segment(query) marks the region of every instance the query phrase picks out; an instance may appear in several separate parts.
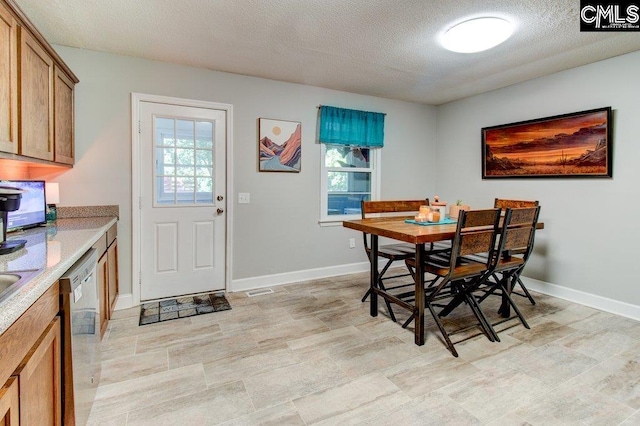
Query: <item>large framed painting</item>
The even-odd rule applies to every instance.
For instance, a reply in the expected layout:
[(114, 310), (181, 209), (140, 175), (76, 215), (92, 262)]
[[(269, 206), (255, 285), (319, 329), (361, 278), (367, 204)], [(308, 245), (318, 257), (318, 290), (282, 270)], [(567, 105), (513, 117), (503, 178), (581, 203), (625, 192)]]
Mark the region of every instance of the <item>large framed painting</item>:
[(608, 178), (612, 177), (612, 113), (611, 106), (597, 109), (484, 128), (482, 130), (482, 179), (505, 178), (570, 178), (579, 177)]
[(258, 118), (259, 138), (259, 172), (300, 172), (301, 168), (301, 123), (299, 122), (281, 120), (264, 118)]

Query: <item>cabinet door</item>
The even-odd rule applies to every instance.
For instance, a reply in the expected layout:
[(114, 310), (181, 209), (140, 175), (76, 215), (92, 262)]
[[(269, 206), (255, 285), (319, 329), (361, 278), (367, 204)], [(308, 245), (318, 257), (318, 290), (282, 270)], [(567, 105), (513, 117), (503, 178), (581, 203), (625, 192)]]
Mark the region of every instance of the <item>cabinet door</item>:
[(18, 381), (16, 377), (11, 377), (0, 390), (0, 426), (19, 426), (19, 398)]
[(53, 161), (54, 157), (53, 146), (53, 77), (54, 71), (53, 60), (34, 38), (24, 28), (19, 27), (20, 41), (20, 86), (21, 90), (20, 105), (20, 122), (21, 136), (19, 153), (25, 156), (33, 157), (45, 160)]
[(61, 163), (70, 164), (74, 164), (74, 83), (57, 67), (55, 67), (54, 90), (54, 153), (55, 151), (54, 161)]
[(108, 290), (109, 312), (109, 318), (110, 318), (114, 308), (118, 293), (119, 288), (118, 279), (118, 269), (117, 246), (117, 240), (116, 238), (109, 247), (107, 252), (108, 258)]
[(104, 333), (108, 324), (109, 315), (108, 292), (108, 255), (105, 253), (98, 262), (97, 269), (97, 278), (100, 313), (100, 319), (101, 339), (104, 335)]
[(18, 153), (18, 147), (17, 142), (18, 132), (17, 99), (18, 95), (17, 80), (17, 25), (16, 21), (5, 6), (0, 3), (0, 151), (12, 153)]
[(61, 425), (61, 369), (60, 346), (60, 318), (55, 318), (48, 327), (36, 344), (27, 355), (16, 371), (19, 381), (20, 419), (20, 423), (26, 425)]

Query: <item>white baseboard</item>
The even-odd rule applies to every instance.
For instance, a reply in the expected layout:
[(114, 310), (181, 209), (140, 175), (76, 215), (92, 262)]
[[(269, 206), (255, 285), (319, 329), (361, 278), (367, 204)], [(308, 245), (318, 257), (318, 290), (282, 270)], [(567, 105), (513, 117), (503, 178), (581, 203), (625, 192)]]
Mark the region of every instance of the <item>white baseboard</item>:
[(232, 292), (238, 292), (292, 283), (325, 278), (369, 271), (369, 262), (357, 263), (330, 267), (305, 270), (241, 279), (233, 280), (227, 291)]
[(640, 306), (627, 303), (592, 294), (562, 286), (526, 277), (521, 278), (528, 289), (548, 295), (590, 307), (607, 312), (640, 321)]
[(120, 294), (117, 296), (116, 303), (113, 311), (117, 311), (131, 308), (134, 306), (133, 301), (133, 296), (130, 292), (129, 294)]
[[(238, 292), (287, 284), (369, 271), (369, 262), (358, 263), (305, 270), (234, 280), (230, 284), (227, 292)], [(614, 314), (640, 321), (640, 306), (619, 301), (531, 278), (522, 277), (524, 283), (530, 290), (576, 303)], [(119, 295), (116, 302), (115, 310), (127, 309), (133, 307), (133, 297), (131, 293)]]

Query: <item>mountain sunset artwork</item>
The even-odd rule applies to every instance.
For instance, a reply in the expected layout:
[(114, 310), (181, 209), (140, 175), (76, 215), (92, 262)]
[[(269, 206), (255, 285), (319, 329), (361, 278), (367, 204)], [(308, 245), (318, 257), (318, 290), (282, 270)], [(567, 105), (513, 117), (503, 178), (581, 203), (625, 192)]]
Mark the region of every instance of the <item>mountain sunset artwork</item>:
[(301, 166), (301, 123), (289, 121), (259, 118), (259, 171), (284, 172), (300, 172)]
[(483, 146), (483, 178), (518, 177), (611, 177), (611, 134), (610, 130), (611, 120), (611, 107), (492, 127), (482, 128)]

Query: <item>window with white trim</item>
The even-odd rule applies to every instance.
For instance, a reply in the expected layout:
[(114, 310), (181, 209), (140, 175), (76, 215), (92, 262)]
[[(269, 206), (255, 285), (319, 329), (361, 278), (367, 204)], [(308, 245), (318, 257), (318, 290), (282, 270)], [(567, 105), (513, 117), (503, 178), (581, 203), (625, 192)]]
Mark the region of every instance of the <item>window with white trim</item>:
[(374, 200), (378, 199), (380, 168), (380, 149), (375, 149), (353, 146), (323, 144), (321, 144), (321, 157), (322, 161), (321, 170), (321, 213), (320, 218), (321, 222), (338, 221), (353, 219), (359, 219), (361, 215), (361, 201)]

